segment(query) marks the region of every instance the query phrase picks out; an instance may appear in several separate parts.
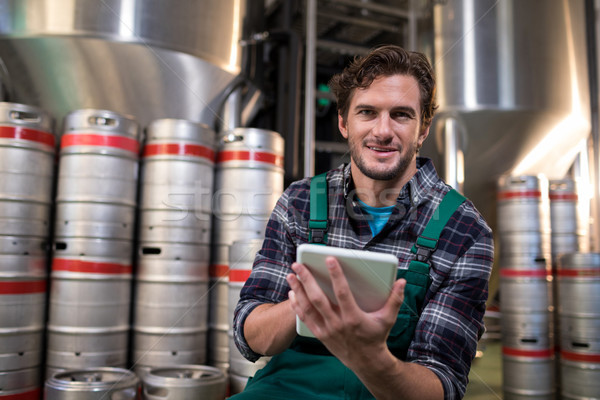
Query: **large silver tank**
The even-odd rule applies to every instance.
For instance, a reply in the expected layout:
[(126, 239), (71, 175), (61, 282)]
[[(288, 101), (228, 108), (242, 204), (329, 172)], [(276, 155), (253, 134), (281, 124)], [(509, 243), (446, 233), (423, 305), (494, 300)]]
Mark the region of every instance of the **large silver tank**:
[(221, 109), (229, 88), (241, 70), (241, 51), (238, 43), (245, 14), (245, 1), (229, 0), (178, 1), (176, 6), (162, 0), (72, 0), (0, 0), (0, 59), (4, 62), (6, 74), (0, 74), (10, 100), (41, 106), (60, 121), (70, 110), (85, 108), (108, 109), (131, 115), (145, 127), (153, 118), (179, 118), (214, 125), (219, 122)]
[(434, 5), (435, 54), (433, 62), (438, 81), (439, 110), (422, 153), (433, 158), (438, 169), (448, 182), (460, 188), (471, 199), (494, 228), (495, 224), (495, 183), (501, 175), (528, 175), (544, 174), (550, 179), (563, 178), (590, 132), (588, 74), (586, 48), (584, 0), (448, 0)]

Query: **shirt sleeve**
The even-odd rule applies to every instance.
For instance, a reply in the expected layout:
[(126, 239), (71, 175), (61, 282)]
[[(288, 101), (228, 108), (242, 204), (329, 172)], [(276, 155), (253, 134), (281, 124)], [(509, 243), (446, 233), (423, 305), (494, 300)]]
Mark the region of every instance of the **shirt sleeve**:
[(249, 314), (259, 305), (267, 303), (278, 303), (288, 299), (289, 286), (286, 280), (287, 274), (292, 272), (291, 265), (296, 257), (296, 247), (294, 242), (293, 221), (288, 203), (294, 188), (286, 190), (276, 205), (267, 224), (263, 246), (256, 256), (251, 273), (240, 293), (240, 297), (234, 312), (233, 331), (235, 344), (246, 359), (253, 362), (259, 359), (262, 355), (255, 352), (250, 348), (243, 334), (244, 323)]
[[(430, 288), (433, 293), (423, 310), (416, 328), (415, 337), (409, 348), (407, 360), (426, 366), (438, 376), (443, 385), (446, 399), (461, 399), (465, 394), (471, 363), (476, 353), (477, 343), (484, 331), (483, 319), (488, 295), (488, 283), (493, 263), (493, 239), (491, 231), (482, 219), (477, 229), (473, 229), (473, 218), (466, 224), (463, 218), (453, 228), (449, 229), (450, 233), (440, 239), (446, 243), (441, 243), (441, 254), (433, 257), (433, 282)], [(453, 260), (443, 250), (453, 246), (464, 247), (457, 259)], [(461, 232), (469, 226), (467, 233)]]

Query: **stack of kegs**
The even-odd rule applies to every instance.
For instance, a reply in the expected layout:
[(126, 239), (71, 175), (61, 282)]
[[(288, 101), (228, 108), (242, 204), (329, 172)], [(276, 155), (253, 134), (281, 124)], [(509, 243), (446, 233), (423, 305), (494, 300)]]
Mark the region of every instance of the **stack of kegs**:
[(560, 298), (558, 294), (557, 277), (557, 269), (559, 257), (563, 254), (588, 251), (589, 246), (588, 229), (589, 218), (583, 211), (579, 199), (579, 186), (574, 178), (568, 177), (561, 179), (549, 180), (549, 195), (551, 230), (551, 246), (552, 260), (554, 312), (554, 330), (556, 354), (556, 377), (557, 391), (560, 391), (561, 379), (560, 364), (560, 319), (558, 313)]
[(71, 113), (64, 118), (64, 132), (61, 138), (57, 187), (54, 250), (52, 262), (47, 354), (47, 375), (64, 370), (98, 367), (125, 367), (128, 360), (128, 346), (133, 252), (139, 152), (139, 126), (133, 118), (106, 110), (82, 109)]
[(226, 132), (220, 137), (215, 172), (215, 180), (213, 232), (210, 275), (211, 281), (209, 348), (209, 359), (211, 364), (227, 371), (229, 360), (229, 344), (228, 331), (231, 323), (228, 313), (228, 293), (229, 247), (234, 241), (259, 237), (263, 237), (268, 219), (278, 199), (283, 191), (283, 164), (284, 140), (277, 132), (253, 128), (237, 128)]
[(497, 234), (499, 241), (501, 333), (502, 337), (503, 372), (504, 399), (551, 398), (555, 392), (555, 371), (550, 252), (550, 229), (548, 195), (548, 182), (541, 176), (502, 176), (498, 183), (498, 225)]
[(53, 179), (55, 167), (55, 137), (52, 132), (52, 120), (47, 114), (37, 108), (26, 105), (10, 103), (0, 103), (0, 330), (0, 398), (36, 399), (40, 397), (40, 391), (46, 300), (46, 284), (47, 242), (50, 231)]
[(140, 388), (139, 379), (134, 373), (126, 369), (110, 367), (101, 367), (97, 368), (77, 369), (53, 373), (51, 377), (46, 380), (44, 390), (44, 400), (74, 400), (78, 399), (97, 400), (103, 400), (107, 399), (118, 400), (137, 400)]
[[(263, 239), (247, 239), (233, 242), (230, 247), (229, 256), (228, 312), (229, 320), (233, 321), (235, 307), (240, 297), (240, 292), (251, 272), (256, 253), (262, 248)], [(263, 357), (254, 363), (247, 360), (240, 353), (235, 344), (233, 336), (233, 330), (231, 327), (228, 332), (229, 338), (229, 374), (230, 390), (231, 394), (239, 393), (244, 389), (249, 377), (253, 377), (257, 370), (265, 366), (271, 357)]]
[(208, 326), (210, 241), (211, 235), (211, 203), (213, 188), (215, 149), (215, 132), (205, 125), (185, 120), (173, 119), (159, 119), (148, 125), (142, 161), (139, 237), (138, 268), (135, 280), (133, 336), (133, 360), (135, 368), (165, 367), (186, 364), (205, 364)]
[(561, 399), (600, 399), (600, 307), (600, 253), (567, 253), (559, 257), (557, 273), (558, 289), (558, 314), (560, 322), (560, 353)]

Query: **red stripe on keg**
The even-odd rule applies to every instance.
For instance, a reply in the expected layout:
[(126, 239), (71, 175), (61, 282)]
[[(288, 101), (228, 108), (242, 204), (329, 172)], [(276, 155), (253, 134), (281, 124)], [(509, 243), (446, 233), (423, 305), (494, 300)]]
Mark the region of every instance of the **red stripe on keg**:
[(508, 192), (510, 191), (507, 191), (503, 192), (499, 192), (498, 195), (498, 200), (503, 200), (517, 198), (541, 198), (541, 192), (539, 191), (516, 191)]
[(551, 276), (551, 272), (546, 270), (526, 270), (504, 269), (500, 269), (500, 275), (504, 277), (541, 277), (545, 278)]
[(61, 139), (61, 148), (72, 146), (91, 146), (110, 147), (122, 149), (137, 154), (139, 150), (139, 145), (137, 140), (128, 137), (98, 134), (80, 134), (72, 133), (63, 135)]
[(228, 265), (220, 264), (211, 264), (209, 267), (209, 271), (210, 277), (217, 277), (215, 278), (224, 277), (228, 277), (229, 275), (229, 267)]
[(33, 129), (29, 128), (9, 126), (0, 126), (0, 138), (19, 139), (31, 141), (41, 143), (53, 147), (55, 146), (55, 137), (53, 134), (43, 131)]
[(144, 148), (143, 156), (146, 157), (160, 155), (170, 155), (193, 156), (205, 158), (213, 162), (215, 161), (215, 154), (214, 150), (204, 146), (192, 144), (168, 143), (163, 143), (159, 144), (147, 144)]
[(52, 265), (52, 271), (62, 271), (105, 274), (129, 274), (133, 271), (131, 265), (126, 265), (115, 263), (108, 263), (66, 259), (54, 259)]
[(37, 293), (46, 293), (46, 280), (22, 281), (10, 281), (0, 282), (0, 295), (30, 294)]
[(570, 352), (562, 350), (560, 353), (561, 357), (561, 358), (572, 361), (580, 361), (585, 362), (600, 363), (600, 354), (583, 354)]
[(0, 399), (5, 400), (39, 400), (41, 397), (41, 393), (40, 389), (37, 388), (30, 391), (20, 393), (4, 395), (0, 394)]
[(536, 350), (525, 350), (506, 347), (502, 346), (502, 351), (504, 355), (513, 356), (518, 356), (536, 358), (549, 358), (553, 356), (554, 352), (552, 349)]
[(229, 274), (229, 278), (230, 282), (245, 282), (248, 278), (250, 276), (251, 270), (243, 269), (230, 269)]
[(600, 269), (557, 269), (557, 275), (563, 277), (591, 277), (600, 276)]
[(231, 161), (255, 161), (273, 164), (279, 167), (283, 167), (283, 157), (275, 154), (266, 152), (250, 151), (232, 151), (222, 151), (218, 153), (217, 158), (217, 163)]
[(578, 195), (574, 193), (569, 193), (561, 194), (557, 193), (557, 194), (550, 193), (549, 195), (549, 199), (552, 200), (558, 200), (573, 201), (577, 201), (578, 199)]

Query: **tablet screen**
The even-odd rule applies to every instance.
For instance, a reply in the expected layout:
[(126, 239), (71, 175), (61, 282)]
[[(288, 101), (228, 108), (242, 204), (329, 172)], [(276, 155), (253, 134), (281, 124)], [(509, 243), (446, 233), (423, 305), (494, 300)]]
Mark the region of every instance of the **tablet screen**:
[[(350, 288), (359, 307), (365, 311), (372, 312), (382, 307), (389, 296), (393, 284), (396, 278), (398, 263), (398, 259), (394, 255), (362, 250), (339, 248), (313, 244), (301, 244), (297, 250), (297, 261), (305, 265), (310, 270), (320, 287), (332, 302), (336, 302), (327, 267), (325, 261), (326, 257), (333, 256), (337, 259), (341, 266)], [(299, 335), (315, 337), (303, 322), (297, 318), (297, 331)]]

